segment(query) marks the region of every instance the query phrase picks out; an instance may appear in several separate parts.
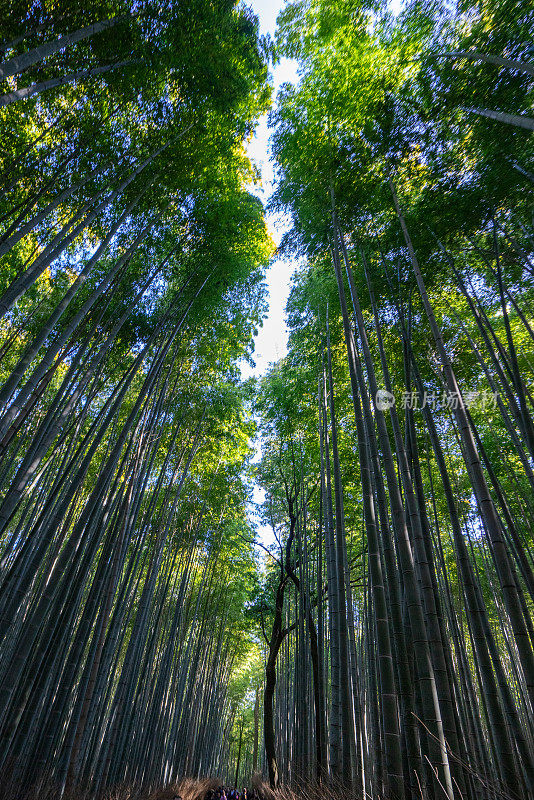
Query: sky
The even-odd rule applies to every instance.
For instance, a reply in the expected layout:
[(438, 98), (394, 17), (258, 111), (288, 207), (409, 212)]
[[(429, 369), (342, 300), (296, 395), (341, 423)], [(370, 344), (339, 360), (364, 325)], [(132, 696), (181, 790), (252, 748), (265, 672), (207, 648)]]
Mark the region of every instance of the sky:
[[(289, 259), (274, 259), (266, 275), (268, 291), (269, 312), (255, 340), (255, 349), (253, 354), (254, 368), (243, 362), (241, 369), (243, 379), (253, 376), (260, 377), (267, 372), (269, 364), (283, 357), (287, 351), (288, 331), (285, 324), (285, 308), (289, 294), (291, 277), (297, 264)], [(269, 132), (266, 115), (259, 120), (255, 134), (246, 148), (249, 156), (261, 171), (261, 185), (251, 188), (266, 204), (273, 191), (273, 169), (269, 159)], [(278, 13), (285, 4), (285, 0), (246, 0), (259, 18), (261, 35), (269, 33), (274, 38)], [(273, 83), (273, 102), (282, 83), (298, 83), (297, 64), (295, 60), (282, 58), (276, 66), (271, 68)], [(256, 514), (257, 505), (263, 501), (265, 496), (259, 486), (255, 485), (249, 511), (250, 518), (256, 525), (256, 537), (266, 548), (275, 541), (271, 529), (261, 524)], [(266, 220), (269, 230), (276, 244), (280, 242), (282, 236), (291, 226), (290, 219), (267, 213)], [(390, 8), (396, 15), (401, 10), (403, 0), (390, 0)], [(253, 443), (256, 449), (253, 462), (257, 462), (261, 456), (261, 442), (259, 438)]]
[[(253, 354), (254, 368), (243, 362), (241, 369), (243, 379), (253, 376), (260, 377), (267, 372), (269, 364), (283, 357), (287, 351), (288, 331), (285, 324), (285, 308), (289, 294), (291, 277), (297, 264), (289, 259), (274, 259), (268, 270), (266, 278), (268, 290), (269, 312), (255, 340), (255, 349)], [(273, 190), (273, 169), (269, 157), (269, 132), (266, 115), (259, 120), (255, 133), (247, 147), (248, 155), (258, 167), (261, 175), (261, 185), (250, 188), (267, 204)], [(246, 0), (259, 18), (261, 35), (269, 33), (274, 38), (278, 13), (285, 4), (285, 0)], [(297, 62), (283, 57), (276, 66), (271, 68), (273, 83), (273, 102), (280, 86), (285, 82), (298, 83)], [(255, 485), (249, 511), (250, 518), (256, 525), (256, 539), (268, 548), (274, 541), (271, 529), (259, 522), (256, 511), (257, 507), (264, 499), (265, 495), (259, 486)], [(266, 220), (269, 230), (276, 244), (280, 242), (282, 236), (291, 226), (290, 219), (267, 213)], [(402, 7), (402, 0), (390, 0), (390, 9), (397, 15)], [(252, 462), (257, 462), (261, 456), (261, 442), (258, 437), (254, 443), (256, 451)]]
[[(284, 259), (276, 259), (269, 268), (267, 278), (269, 297), (269, 313), (255, 341), (254, 359), (256, 366), (252, 368), (245, 364), (241, 367), (243, 378), (264, 375), (270, 363), (286, 355), (288, 332), (285, 325), (285, 315), (284, 311), (290, 288), (290, 278), (296, 266), (294, 262)], [(248, 144), (247, 150), (250, 157), (258, 166), (261, 172), (261, 186), (252, 189), (266, 204), (273, 190), (273, 170), (269, 158), (269, 133), (266, 115), (260, 119), (254, 136)], [(274, 38), (277, 15), (285, 4), (285, 0), (246, 0), (259, 18), (261, 35), (269, 33)], [(294, 83), (298, 81), (297, 62), (292, 59), (282, 58), (279, 64), (271, 68), (274, 88), (273, 101), (281, 84), (287, 82)], [(290, 220), (277, 218), (271, 214), (267, 214), (267, 223), (274, 240), (278, 244), (283, 234), (290, 226)], [(396, 15), (402, 6), (402, 0), (390, 0), (390, 8)]]
[[(246, 364), (241, 368), (244, 379), (253, 375), (258, 377), (266, 373), (269, 363), (285, 356), (288, 332), (286, 328), (284, 311), (288, 296), (290, 279), (295, 267), (294, 263), (287, 259), (275, 259), (268, 270), (267, 279), (269, 298), (269, 313), (255, 341), (254, 361), (257, 367), (251, 368)], [(269, 132), (266, 114), (259, 121), (254, 137), (248, 144), (247, 150), (250, 157), (261, 170), (261, 186), (254, 187), (254, 191), (266, 204), (273, 190), (273, 169), (269, 159)], [(284, 4), (284, 0), (249, 0), (260, 21), (260, 30), (262, 34), (270, 33), (274, 37), (277, 15)], [(271, 68), (274, 86), (273, 100), (282, 82), (297, 82), (297, 61), (283, 58), (277, 66)], [(267, 213), (267, 225), (275, 243), (279, 244), (282, 235), (290, 226), (290, 221)]]
[[(266, 373), (270, 363), (282, 358), (287, 352), (288, 332), (285, 323), (285, 308), (290, 289), (290, 280), (296, 265), (289, 259), (281, 259), (275, 258), (269, 267), (266, 278), (268, 290), (269, 312), (255, 340), (255, 348), (253, 356), (255, 368), (243, 363), (241, 369), (243, 379), (251, 376), (260, 377)], [(260, 119), (253, 137), (246, 148), (252, 161), (258, 166), (261, 176), (261, 185), (251, 188), (266, 205), (273, 191), (273, 169), (269, 159), (269, 132), (266, 115)], [(277, 15), (284, 4), (284, 0), (247, 0), (259, 17), (261, 34), (269, 34), (274, 37)], [(273, 83), (273, 102), (280, 85), (287, 82), (294, 83), (298, 81), (296, 60), (282, 58), (279, 64), (271, 68)], [(250, 519), (256, 524), (256, 537), (266, 547), (270, 546), (274, 540), (271, 528), (262, 525), (256, 515), (257, 505), (264, 501), (264, 492), (255, 484), (253, 492), (253, 500), (249, 508)], [(290, 219), (268, 214), (266, 220), (269, 231), (276, 244), (280, 242), (282, 235), (290, 226)], [(258, 438), (254, 443), (256, 451), (253, 461), (257, 462), (261, 455), (261, 442)]]

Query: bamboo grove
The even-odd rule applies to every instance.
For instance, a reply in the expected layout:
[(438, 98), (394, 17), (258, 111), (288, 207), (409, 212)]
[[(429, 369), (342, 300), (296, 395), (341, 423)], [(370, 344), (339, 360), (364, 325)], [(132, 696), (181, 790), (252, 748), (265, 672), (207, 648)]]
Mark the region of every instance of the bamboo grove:
[(374, 3), (289, 2), (278, 17), (278, 44), (282, 54), (299, 59), (299, 83), (282, 87), (272, 116), (276, 185), (271, 208), (290, 214), (293, 224), (282, 245), (300, 258), (287, 308), (290, 336), (288, 353), (263, 380), (257, 402), (265, 433), (259, 477), (266, 492), (264, 520), (273, 527), (269, 577), (256, 607), (263, 629), (266, 666), (264, 700), (266, 763), (272, 785), (331, 780), (351, 797), (404, 798), (529, 798), (534, 790), (534, 661), (532, 528), (533, 424), (532, 99), (531, 4), (523, 3), (410, 4), (396, 18)]
[(244, 598), (256, 578), (252, 548), (243, 544), (247, 490), (244, 478), (253, 424), (246, 410), (248, 388), (240, 383), (238, 362), (248, 356), (264, 307), (263, 273), (272, 251), (260, 203), (246, 190), (254, 176), (243, 145), (269, 98), (266, 44), (259, 40), (256, 18), (232, 2), (146, 3), (115, 2), (73, 3), (14, 3), (2, 12), (1, 181), (1, 492), (1, 697), (0, 768), (4, 784), (19, 786), (51, 782), (61, 791), (80, 784), (96, 792), (119, 783), (153, 785), (225, 768), (224, 733), (233, 722), (237, 700), (234, 678), (248, 658), (248, 629), (243, 614)]
[[(103, 796), (118, 785), (151, 789), (207, 775), (236, 784), (259, 772), (275, 790), (290, 787), (304, 796), (406, 800), (528, 800), (534, 793), (534, 440), (533, 11), (528, 1), (407, 2), (396, 15), (382, 2), (294, 0), (279, 13), (276, 42), (263, 38), (252, 10), (231, 0), (116, 0), (11, 2), (0, 24), (0, 777), (5, 797), (21, 796), (19, 787), (53, 788), (56, 796)], [(266, 311), (265, 271), (274, 253), (262, 205), (250, 190), (257, 175), (244, 150), (259, 117), (270, 109), (269, 63), (282, 56), (298, 60), (299, 80), (282, 87), (270, 112), (275, 184), (269, 207), (293, 223), (280, 248), (298, 262), (287, 307), (289, 350), (260, 381), (243, 381), (240, 372)], [(264, 489), (261, 519), (271, 534), (261, 539), (250, 514), (253, 479)], [(261, 460), (253, 465), (253, 440), (259, 429)]]

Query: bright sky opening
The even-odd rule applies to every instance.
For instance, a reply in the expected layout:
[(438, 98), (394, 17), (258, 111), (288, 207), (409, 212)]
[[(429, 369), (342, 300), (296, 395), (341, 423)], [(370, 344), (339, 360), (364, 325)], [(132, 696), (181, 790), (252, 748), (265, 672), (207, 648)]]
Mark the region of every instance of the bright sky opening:
[[(287, 258), (275, 258), (267, 273), (269, 309), (267, 317), (255, 340), (254, 368), (243, 362), (241, 369), (243, 379), (265, 375), (270, 364), (285, 356), (287, 351), (288, 332), (285, 321), (285, 309), (290, 290), (290, 281), (297, 262)], [(252, 189), (266, 205), (274, 189), (274, 172), (269, 151), (269, 131), (266, 114), (260, 118), (254, 135), (248, 145), (247, 151), (252, 161), (259, 167), (262, 183)], [(286, 0), (248, 0), (259, 19), (261, 33), (274, 37), (277, 17)], [(281, 58), (279, 63), (271, 69), (273, 80), (273, 102), (282, 83), (298, 83), (297, 60)], [(274, 541), (271, 529), (260, 524), (256, 517), (256, 507), (263, 502), (265, 495), (259, 486), (255, 484), (250, 517), (257, 522), (257, 537), (266, 547)], [(292, 226), (289, 218), (266, 213), (266, 223), (277, 246), (283, 235)], [(402, 6), (402, 0), (392, 0), (390, 7), (396, 15)], [(258, 461), (261, 456), (261, 441), (257, 440), (254, 461)]]

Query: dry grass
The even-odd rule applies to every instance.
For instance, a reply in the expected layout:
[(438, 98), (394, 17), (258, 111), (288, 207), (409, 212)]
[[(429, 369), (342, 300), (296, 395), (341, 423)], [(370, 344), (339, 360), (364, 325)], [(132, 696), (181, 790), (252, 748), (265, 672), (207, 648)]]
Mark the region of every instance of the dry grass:
[(128, 786), (119, 786), (98, 796), (91, 792), (77, 788), (66, 792), (61, 796), (57, 786), (25, 787), (6, 778), (0, 781), (0, 800), (172, 800), (176, 794), (184, 800), (204, 800), (209, 788), (214, 788), (219, 784), (213, 779), (198, 780), (186, 779), (161, 789), (151, 791)]
[[(98, 796), (93, 793), (77, 789), (65, 793), (61, 796), (56, 786), (49, 786), (38, 788), (28, 788), (8, 779), (0, 780), (0, 800), (172, 800), (176, 794), (184, 800), (204, 800), (209, 789), (215, 788), (221, 783), (215, 779), (207, 779), (201, 780), (185, 779), (177, 783), (155, 790), (140, 789), (129, 786), (117, 787)], [(365, 800), (360, 796), (342, 786), (329, 785), (325, 792), (325, 786), (311, 785), (290, 788), (284, 786), (274, 792), (258, 775), (253, 779), (252, 784), (257, 800), (325, 800), (325, 796), (330, 800)], [(502, 800), (513, 800), (506, 792), (502, 793), (495, 787), (493, 796)], [(385, 800), (385, 798), (376, 796), (372, 800)]]
[[(197, 780), (185, 779), (179, 782), (157, 790), (140, 789), (129, 786), (119, 786), (97, 797), (94, 793), (77, 789), (66, 792), (61, 796), (57, 788), (52, 785), (39, 788), (24, 787), (7, 780), (0, 781), (0, 800), (172, 800), (176, 794), (184, 800), (204, 800), (209, 789), (217, 787), (221, 783), (214, 779)], [(299, 789), (282, 788), (274, 792), (257, 775), (252, 784), (258, 800), (324, 800), (325, 796), (324, 788), (311, 786)], [(337, 791), (330, 787), (328, 794), (329, 800), (359, 800), (352, 794), (341, 790)]]
[[(199, 780), (185, 779), (179, 783), (154, 792), (149, 794), (141, 795), (139, 800), (167, 800), (171, 800), (175, 795), (179, 795), (184, 800), (204, 800), (209, 789), (216, 788), (218, 784), (217, 780), (211, 779)], [(122, 797), (116, 800), (123, 800)]]
[[(330, 800), (361, 800), (361, 795), (357, 795), (352, 791), (348, 790), (342, 786), (329, 783), (327, 792), (324, 785), (310, 784), (290, 788), (284, 786), (275, 791), (270, 788), (268, 784), (259, 779), (253, 780), (253, 786), (259, 800), (325, 800), (325, 796)], [(381, 800), (377, 798), (374, 800)]]

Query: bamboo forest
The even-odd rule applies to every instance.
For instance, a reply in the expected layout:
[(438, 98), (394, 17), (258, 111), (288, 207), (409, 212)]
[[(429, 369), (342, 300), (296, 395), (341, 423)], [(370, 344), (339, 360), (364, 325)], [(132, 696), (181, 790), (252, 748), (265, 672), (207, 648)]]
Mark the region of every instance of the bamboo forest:
[(0, 5), (0, 800), (533, 800), (534, 788), (534, 7), (531, 0), (1, 0)]

